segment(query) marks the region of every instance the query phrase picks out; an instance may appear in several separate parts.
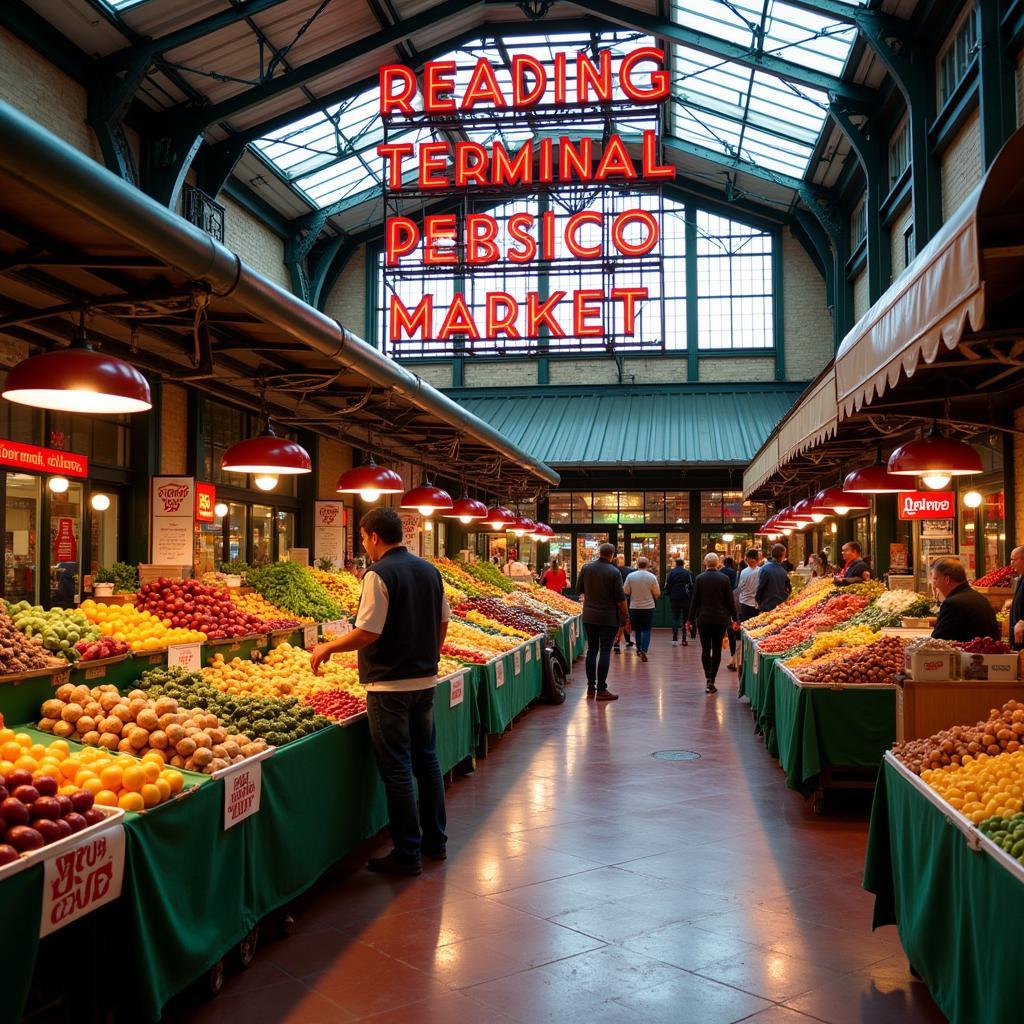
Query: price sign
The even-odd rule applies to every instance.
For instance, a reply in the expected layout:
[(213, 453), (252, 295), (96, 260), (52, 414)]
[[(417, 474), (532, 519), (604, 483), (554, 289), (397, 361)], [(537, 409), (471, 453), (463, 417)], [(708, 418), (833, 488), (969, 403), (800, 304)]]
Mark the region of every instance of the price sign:
[(517, 648), (513, 653), (513, 662), (514, 674), (517, 676), (522, 672), (522, 660), (521, 649)]
[(756, 674), (758, 670), (759, 658), (759, 649), (755, 646), (753, 657), (753, 672)]
[(575, 622), (570, 624), (570, 646), (574, 647), (576, 643), (576, 626)]
[(91, 680), (104, 677), (107, 669), (103, 666), (97, 667), (86, 669), (84, 675), (87, 680)]
[(504, 660), (500, 659), (495, 663), (496, 683), (496, 688), (499, 688), (503, 686), (505, 681), (504, 674)]
[(224, 826), (225, 831), (259, 811), (261, 795), (262, 762), (257, 761), (249, 764), (242, 763), (235, 771), (226, 773), (223, 777), (224, 787)]
[(330, 634), (336, 636), (342, 636), (351, 631), (352, 627), (348, 620), (344, 619), (340, 619), (323, 623), (323, 630), (324, 634)]
[(541, 660), (541, 641), (537, 640), (536, 643), (536, 649), (535, 653), (538, 660)]
[(462, 703), (464, 699), (464, 673), (460, 673), (450, 679), (450, 708), (454, 708)]
[(533, 655), (533, 644), (528, 644), (525, 648), (525, 661), (528, 665), (532, 661)]
[(308, 648), (315, 646), (318, 642), (319, 633), (317, 624), (303, 625), (303, 647)]
[(44, 861), (44, 881), (39, 935), (43, 938), (97, 908), (119, 897), (123, 879), (125, 846), (124, 831), (119, 821), (115, 826), (102, 829), (65, 852)]
[(266, 635), (262, 635), (254, 640), (253, 649), (256, 650), (265, 650), (268, 645), (268, 639)]
[(54, 688), (58, 688), (70, 682), (70, 666), (53, 674), (51, 678), (51, 683)]
[(168, 647), (167, 660), (168, 668), (181, 668), (189, 672), (198, 672), (201, 668), (201, 643), (190, 643), (172, 646)]

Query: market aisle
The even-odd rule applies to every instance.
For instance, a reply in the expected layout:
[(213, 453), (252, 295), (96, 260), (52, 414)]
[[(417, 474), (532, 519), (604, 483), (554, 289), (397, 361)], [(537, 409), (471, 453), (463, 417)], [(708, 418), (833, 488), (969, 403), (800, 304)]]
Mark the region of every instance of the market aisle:
[[(302, 904), (292, 936), (264, 943), (248, 973), (231, 977), (218, 1001), (177, 1007), (172, 1019), (197, 1023), (217, 1019), (301, 1022), (372, 1021), (453, 1024), (557, 1020), (560, 1024), (628, 1022), (799, 1024), (813, 1018), (835, 1024), (930, 1024), (943, 1021), (922, 984), (911, 979), (893, 927), (870, 932), (871, 898), (859, 888), (866, 836), (866, 812), (816, 820), (790, 790), (753, 731), (749, 710), (735, 698), (735, 674), (723, 672), (717, 698), (704, 696), (697, 647), (672, 648), (666, 631), (656, 631), (648, 665), (626, 655), (614, 660), (611, 686), (623, 699), (601, 705), (585, 700), (580, 663), (565, 707), (533, 709), (478, 768), (449, 789), (450, 859), (412, 880), (386, 879), (360, 871), (323, 880)], [(660, 762), (649, 755), (664, 748), (698, 751), (699, 762)]]

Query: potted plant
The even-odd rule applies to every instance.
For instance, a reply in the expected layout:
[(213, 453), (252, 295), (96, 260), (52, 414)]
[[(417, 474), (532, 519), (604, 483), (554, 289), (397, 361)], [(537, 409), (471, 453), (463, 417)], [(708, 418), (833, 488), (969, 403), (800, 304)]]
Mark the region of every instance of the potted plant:
[(334, 568), (334, 564), (332, 559), (326, 556), (320, 558), (317, 563), (317, 568), (322, 571), (327, 572), (331, 572)]
[(230, 588), (237, 588), (241, 586), (244, 576), (249, 570), (249, 565), (240, 559), (232, 559), (221, 564), (220, 571), (224, 574), (226, 585)]
[(109, 597), (113, 596), (117, 579), (112, 567), (107, 568), (102, 568), (93, 574), (93, 595), (96, 597)]

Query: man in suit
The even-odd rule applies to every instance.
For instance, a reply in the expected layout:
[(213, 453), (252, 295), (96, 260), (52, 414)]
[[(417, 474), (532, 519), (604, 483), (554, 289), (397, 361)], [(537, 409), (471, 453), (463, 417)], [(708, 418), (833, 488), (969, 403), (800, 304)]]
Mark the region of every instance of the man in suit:
[(1009, 625), (1011, 645), (1017, 650), (1024, 650), (1024, 546), (1019, 546), (1011, 552), (1011, 561), (1017, 580), (1010, 611)]
[(999, 630), (995, 612), (987, 598), (975, 591), (967, 581), (965, 568), (960, 560), (954, 557), (943, 557), (933, 563), (931, 570), (931, 582), (934, 589), (943, 599), (931, 637), (953, 641), (966, 642), (979, 637), (999, 639)]

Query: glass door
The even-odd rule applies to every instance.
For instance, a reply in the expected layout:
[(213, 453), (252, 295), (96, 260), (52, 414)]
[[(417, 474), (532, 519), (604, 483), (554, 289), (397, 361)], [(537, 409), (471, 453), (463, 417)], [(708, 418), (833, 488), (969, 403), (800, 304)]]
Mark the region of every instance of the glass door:
[(609, 533), (604, 531), (599, 533), (580, 533), (576, 535), (576, 571), (577, 575), (587, 563), (598, 558), (598, 550), (601, 545), (609, 541)]
[(663, 578), (663, 568), (661, 564), (661, 537), (659, 532), (642, 532), (629, 531), (626, 545), (627, 549), (627, 559), (630, 567), (635, 568), (639, 558), (644, 557), (648, 559), (648, 570), (660, 579)]
[(72, 482), (64, 493), (51, 493), (49, 501), (49, 561), (50, 569), (49, 600), (52, 607), (72, 608), (76, 605), (79, 593), (81, 559), (83, 486), (80, 482)]
[(254, 567), (264, 565), (272, 560), (273, 527), (274, 521), (273, 509), (269, 506), (253, 505), (251, 512), (251, 563)]
[(24, 600), (34, 604), (39, 603), (38, 562), (38, 540), (40, 520), (41, 478), (25, 474), (7, 473), (6, 479), (5, 526), (5, 595), (8, 601), (15, 602)]

